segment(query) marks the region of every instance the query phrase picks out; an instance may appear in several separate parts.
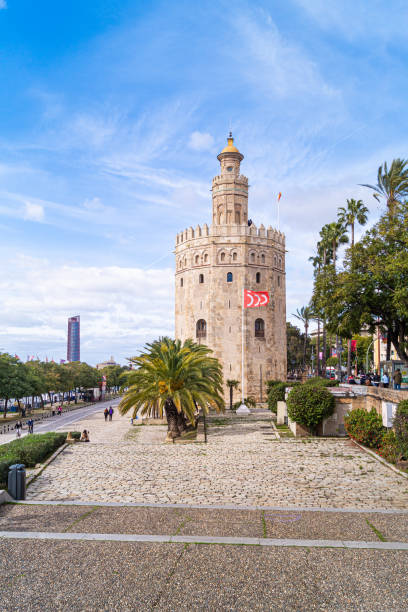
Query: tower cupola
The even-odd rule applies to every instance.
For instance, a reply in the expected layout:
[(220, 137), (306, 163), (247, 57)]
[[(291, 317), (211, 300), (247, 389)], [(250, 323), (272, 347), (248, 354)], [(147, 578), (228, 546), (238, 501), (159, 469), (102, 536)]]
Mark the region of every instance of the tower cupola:
[(213, 209), (213, 225), (237, 225), (246, 224), (248, 217), (248, 179), (244, 176), (240, 174), (240, 162), (245, 158), (234, 144), (234, 140), (230, 131), (227, 145), (216, 158), (220, 161), (221, 169), (221, 173), (213, 179), (212, 189)]

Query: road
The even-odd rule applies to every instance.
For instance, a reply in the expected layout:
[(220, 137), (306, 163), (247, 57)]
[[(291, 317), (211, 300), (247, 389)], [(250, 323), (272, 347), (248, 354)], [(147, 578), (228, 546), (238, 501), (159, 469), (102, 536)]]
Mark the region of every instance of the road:
[[(115, 399), (103, 402), (98, 402), (92, 405), (65, 413), (63, 412), (61, 416), (50, 417), (39, 422), (34, 423), (34, 433), (44, 433), (63, 428), (68, 431), (71, 424), (81, 420), (97, 412), (102, 412), (106, 405), (108, 408), (111, 404), (114, 408), (118, 405), (120, 398)], [(9, 434), (3, 434), (0, 439), (0, 445), (1, 445), (16, 439), (16, 435), (14, 431)], [(22, 433), (22, 437), (28, 435), (27, 429), (24, 429)]]

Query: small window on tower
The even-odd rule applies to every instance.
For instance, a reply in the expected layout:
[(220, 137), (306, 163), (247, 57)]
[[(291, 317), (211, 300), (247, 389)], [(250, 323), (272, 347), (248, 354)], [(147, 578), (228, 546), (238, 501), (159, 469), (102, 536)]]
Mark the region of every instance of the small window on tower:
[(227, 275), (227, 281), (228, 283), (233, 282), (233, 274), (230, 272), (228, 272)]
[(256, 283), (260, 283), (261, 281), (261, 276), (260, 272), (257, 272), (256, 275)]
[(227, 169), (228, 172), (232, 172), (233, 171), (233, 167), (232, 166), (228, 166)]
[(204, 283), (204, 276), (205, 275), (201, 274), (199, 276), (199, 283), (202, 284)]
[(183, 278), (180, 278), (180, 286), (183, 287)]

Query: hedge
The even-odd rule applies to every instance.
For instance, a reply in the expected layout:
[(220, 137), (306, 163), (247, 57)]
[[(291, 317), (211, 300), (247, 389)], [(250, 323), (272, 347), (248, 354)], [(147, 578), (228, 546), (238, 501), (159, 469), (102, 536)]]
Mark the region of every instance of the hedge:
[(314, 386), (319, 385), (323, 387), (336, 387), (340, 384), (338, 380), (333, 380), (321, 377), (312, 377), (314, 378), (307, 379), (304, 384), (305, 384), (309, 385), (310, 384)]
[(288, 417), (295, 422), (305, 426), (314, 432), (322, 420), (333, 413), (335, 402), (334, 396), (326, 389), (321, 385), (302, 384), (302, 385), (294, 388), (288, 396), (287, 401)]
[(373, 448), (378, 448), (382, 443), (384, 434), (387, 430), (382, 423), (382, 417), (373, 409), (369, 412), (363, 409), (353, 409), (349, 414), (345, 416), (345, 428), (348, 434), (357, 441), (366, 446)]
[(14, 464), (19, 463), (23, 464), (27, 467), (35, 467), (36, 464), (43, 461), (62, 445), (65, 441), (67, 433), (62, 432), (48, 432), (50, 433), (29, 435), (0, 446), (0, 485), (4, 487), (7, 482), (9, 467)]

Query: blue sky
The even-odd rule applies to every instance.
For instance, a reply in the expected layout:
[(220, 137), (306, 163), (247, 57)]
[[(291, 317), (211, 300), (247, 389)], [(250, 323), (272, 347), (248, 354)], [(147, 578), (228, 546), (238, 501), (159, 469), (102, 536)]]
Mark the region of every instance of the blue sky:
[(250, 179), (250, 214), (255, 223), (276, 224), (276, 193), (282, 191), (281, 226), (287, 237), (287, 315), (310, 300), (313, 272), (309, 263), (321, 225), (335, 219), (337, 209), (348, 197), (363, 198), (371, 210), (370, 221), (374, 222), (379, 213), (377, 202), (359, 183), (374, 182), (379, 164), (406, 155), (408, 73), (406, 69), (408, 12), (407, 2), (305, 0), (234, 2), (219, 1), (173, 2), (106, 0), (60, 3), (54, 1), (0, 0), (0, 219), (2, 262), (0, 348), (21, 355), (64, 357), (67, 316), (82, 314), (82, 358), (94, 364), (112, 354), (122, 362), (146, 341), (173, 330), (173, 251), (175, 234), (186, 226), (210, 221), (212, 177), (219, 172), (216, 158), (230, 127), (245, 158), (241, 169)]

